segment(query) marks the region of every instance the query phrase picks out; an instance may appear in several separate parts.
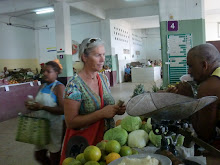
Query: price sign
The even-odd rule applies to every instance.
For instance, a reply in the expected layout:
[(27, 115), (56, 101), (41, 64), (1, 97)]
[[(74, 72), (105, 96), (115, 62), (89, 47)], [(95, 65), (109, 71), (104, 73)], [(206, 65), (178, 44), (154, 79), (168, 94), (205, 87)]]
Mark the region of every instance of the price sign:
[(170, 31), (178, 31), (178, 21), (168, 21), (167, 24), (167, 30)]

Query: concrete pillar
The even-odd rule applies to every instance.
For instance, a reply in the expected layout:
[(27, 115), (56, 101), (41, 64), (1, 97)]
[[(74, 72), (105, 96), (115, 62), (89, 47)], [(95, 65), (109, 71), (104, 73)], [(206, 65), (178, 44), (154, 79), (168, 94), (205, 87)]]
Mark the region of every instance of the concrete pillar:
[(106, 73), (109, 79), (110, 85), (113, 86), (117, 83), (118, 83), (118, 78), (119, 74), (118, 67), (118, 58), (114, 51), (113, 49), (112, 51), (112, 40), (114, 40), (110, 37), (113, 36), (113, 31), (111, 29), (111, 23), (110, 19), (104, 19), (106, 20), (101, 20), (101, 34), (103, 41), (104, 39), (105, 45), (106, 55), (105, 64), (107, 64), (110, 68), (111, 66), (111, 73)]
[(72, 48), (71, 33), (70, 14), (70, 5), (69, 7), (68, 3), (62, 2), (58, 2), (54, 4), (55, 12), (55, 22), (56, 40), (57, 58), (59, 59), (61, 64), (62, 64), (63, 68), (62, 74), (59, 76), (59, 80), (66, 84), (67, 80), (71, 77), (73, 76), (73, 71), (72, 52)]
[[(163, 0), (159, 0), (160, 25), (161, 42), (161, 46), (163, 66), (163, 80), (165, 87), (169, 82), (169, 72), (168, 68), (169, 66), (164, 63), (168, 62), (167, 43), (167, 39), (168, 35), (177, 34), (192, 34), (192, 47), (193, 47), (200, 44), (205, 43), (205, 30), (204, 9), (204, 0), (171, 0), (167, 1)], [(173, 21), (171, 20), (178, 21), (178, 30), (176, 31), (168, 31), (168, 21)], [(170, 27), (173, 28), (175, 27)]]

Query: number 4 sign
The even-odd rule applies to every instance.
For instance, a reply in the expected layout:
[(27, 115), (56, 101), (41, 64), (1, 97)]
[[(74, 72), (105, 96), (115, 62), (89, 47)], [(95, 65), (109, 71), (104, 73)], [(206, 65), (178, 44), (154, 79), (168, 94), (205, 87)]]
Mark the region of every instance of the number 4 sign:
[(167, 24), (168, 28), (167, 26), (168, 31), (178, 31), (178, 21), (168, 21)]

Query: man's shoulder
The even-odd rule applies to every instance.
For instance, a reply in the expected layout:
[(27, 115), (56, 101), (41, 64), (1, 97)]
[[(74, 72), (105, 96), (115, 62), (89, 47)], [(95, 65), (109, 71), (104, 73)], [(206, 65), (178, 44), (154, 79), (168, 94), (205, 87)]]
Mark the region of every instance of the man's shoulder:
[(215, 76), (212, 76), (210, 77), (202, 83), (201, 82), (201, 86), (212, 87), (214, 86), (212, 85), (218, 85), (219, 87), (220, 88), (219, 84), (220, 86), (219, 82), (220, 84), (220, 78)]
[(220, 78), (213, 76), (212, 76), (205, 81), (200, 84), (199, 88), (199, 92), (205, 93), (209, 95), (220, 95)]

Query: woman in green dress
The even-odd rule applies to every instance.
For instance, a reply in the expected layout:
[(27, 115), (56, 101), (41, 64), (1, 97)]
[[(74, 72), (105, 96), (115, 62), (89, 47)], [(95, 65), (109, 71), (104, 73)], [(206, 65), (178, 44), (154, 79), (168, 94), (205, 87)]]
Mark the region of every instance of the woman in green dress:
[(105, 51), (104, 44), (102, 40), (97, 38), (87, 38), (81, 43), (79, 53), (79, 57), (84, 64), (83, 68), (78, 74), (74, 74), (72, 78), (68, 83), (66, 87), (64, 98), (64, 109), (65, 119), (67, 127), (62, 153), (61, 159), (61, 163), (67, 157), (73, 156), (73, 157), (82, 152), (87, 145), (95, 145), (103, 139), (104, 131), (113, 127), (114, 127), (114, 122), (113, 117), (116, 115), (120, 115), (124, 114), (125, 110), (125, 106), (124, 105), (120, 107), (116, 105), (114, 100), (110, 93), (109, 84), (107, 77), (99, 72), (103, 67), (105, 59)]

